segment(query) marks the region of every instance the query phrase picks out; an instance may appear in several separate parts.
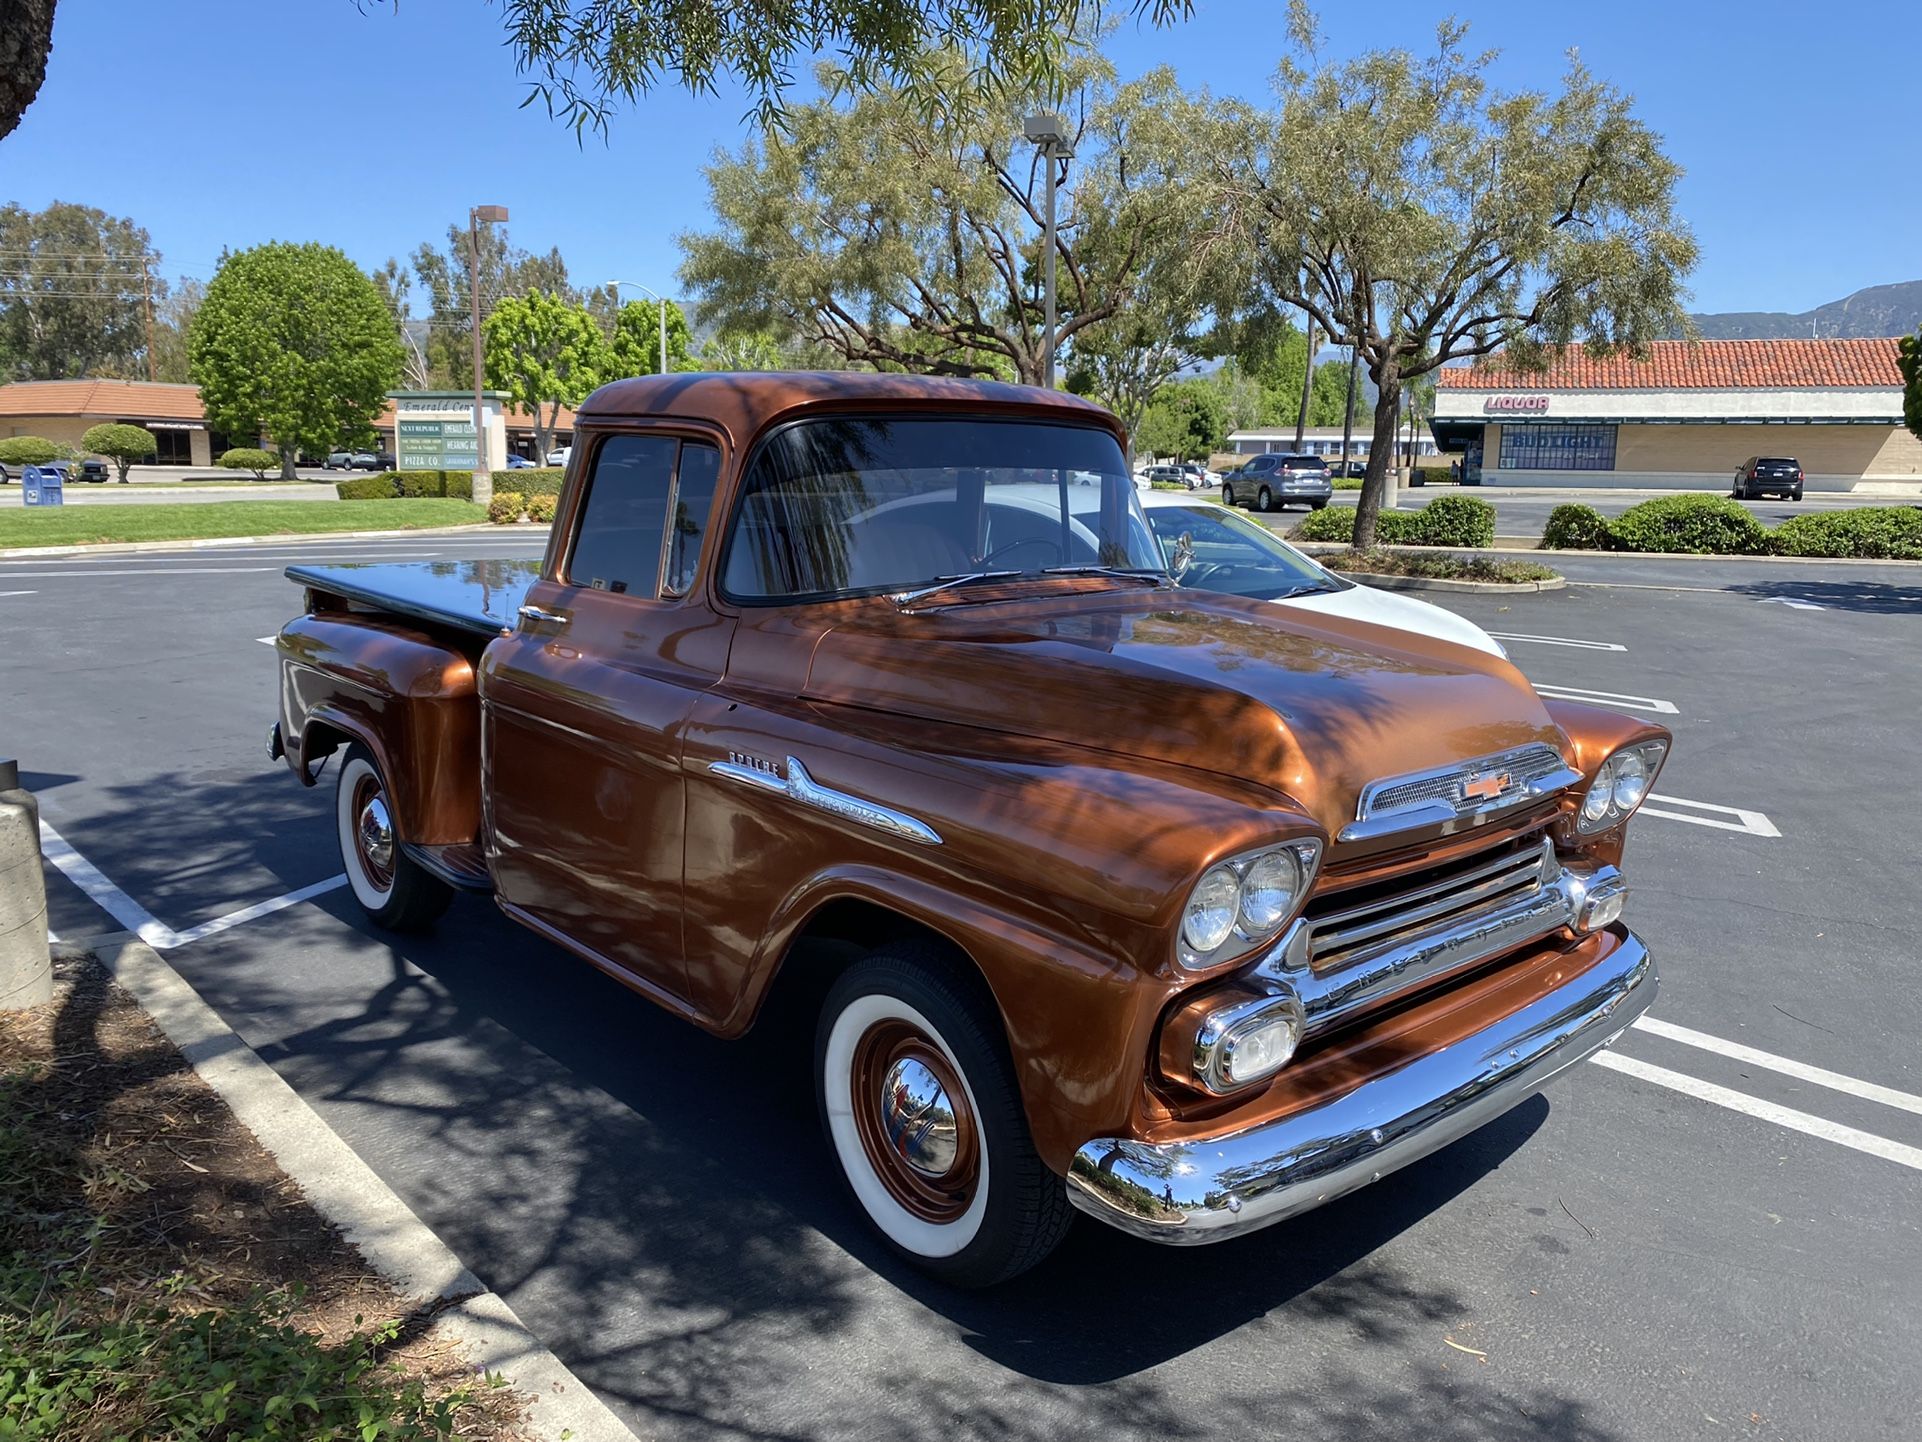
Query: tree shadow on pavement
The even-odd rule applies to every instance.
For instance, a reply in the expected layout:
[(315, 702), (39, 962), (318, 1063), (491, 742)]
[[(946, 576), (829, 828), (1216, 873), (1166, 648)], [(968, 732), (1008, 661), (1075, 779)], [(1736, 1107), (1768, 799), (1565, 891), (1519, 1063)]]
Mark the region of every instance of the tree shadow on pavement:
[(1922, 617), (1922, 582), (1910, 585), (1877, 581), (1807, 580), (1787, 579), (1732, 584), (1726, 588), (1729, 592), (1762, 600), (1804, 601), (1832, 610)]

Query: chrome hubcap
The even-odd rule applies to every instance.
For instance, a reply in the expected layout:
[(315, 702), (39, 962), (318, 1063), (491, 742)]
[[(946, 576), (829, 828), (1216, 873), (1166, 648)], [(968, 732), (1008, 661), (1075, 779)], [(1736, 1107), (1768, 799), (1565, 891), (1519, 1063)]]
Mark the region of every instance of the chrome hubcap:
[(926, 1178), (942, 1178), (954, 1168), (959, 1149), (959, 1129), (951, 1100), (933, 1071), (917, 1059), (901, 1058), (885, 1072), (880, 1101), (882, 1121), (888, 1141), (904, 1164)]
[(362, 808), (357, 822), (358, 842), (363, 856), (374, 866), (384, 871), (391, 869), (393, 858), (393, 835), (389, 815), (382, 798), (376, 796)]

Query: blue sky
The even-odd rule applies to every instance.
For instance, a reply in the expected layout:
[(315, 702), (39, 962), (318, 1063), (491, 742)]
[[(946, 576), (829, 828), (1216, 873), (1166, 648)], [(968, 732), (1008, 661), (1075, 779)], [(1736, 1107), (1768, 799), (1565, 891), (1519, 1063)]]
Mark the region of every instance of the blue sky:
[[(502, 41), (498, 7), (483, 0), (369, 0), (364, 15), (348, 0), (63, 0), (46, 89), (14, 135), (0, 142), (0, 198), (37, 208), (55, 199), (93, 204), (146, 225), (172, 274), (210, 275), (219, 252), (271, 239), (324, 240), (370, 267), (434, 238), (478, 201), (509, 205), (513, 241), (534, 251), (560, 245), (578, 284), (617, 276), (664, 288), (680, 260), (672, 236), (707, 220), (701, 166), (715, 147), (738, 144), (745, 101), (735, 93), (700, 99), (669, 89), (616, 117), (610, 142), (577, 141), (526, 96)], [(1922, 198), (1910, 150), (1922, 10), (1915, 0), (1830, 5), (1628, 0), (1460, 0), (1456, 5), (1353, 1), (1322, 6), (1330, 48), (1339, 54), (1395, 42), (1420, 48), (1447, 13), (1469, 21), (1473, 42), (1501, 49), (1498, 84), (1552, 86), (1572, 45), (1595, 71), (1626, 89), (1687, 171), (1680, 199), (1704, 252), (1693, 282), (1696, 309), (1805, 309), (1863, 286), (1922, 277)], [(1125, 74), (1169, 62), (1189, 84), (1259, 98), (1283, 46), (1282, 0), (1199, 0), (1195, 20), (1167, 31), (1124, 25), (1111, 48)]]

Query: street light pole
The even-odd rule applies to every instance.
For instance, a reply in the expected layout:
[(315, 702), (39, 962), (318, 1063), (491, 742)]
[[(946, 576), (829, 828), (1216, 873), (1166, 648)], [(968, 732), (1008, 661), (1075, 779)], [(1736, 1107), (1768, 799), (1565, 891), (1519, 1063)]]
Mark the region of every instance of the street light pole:
[(1073, 152), (1065, 119), (1058, 114), (1039, 113), (1026, 117), (1023, 128), (1026, 138), (1037, 145), (1046, 165), (1044, 241), (1044, 319), (1043, 385), (1052, 390), (1056, 384), (1056, 336), (1057, 320), (1056, 297), (1056, 218), (1057, 162), (1073, 159)]
[(470, 208), (470, 276), (473, 376), (473, 420), (477, 450), (476, 463), (472, 478), (472, 500), (483, 507), (489, 505), (494, 496), (484, 410), (484, 351), (481, 321), (480, 251), (479, 228), (482, 222), (501, 223), (508, 219), (508, 208), (498, 205), (483, 205)]
[(614, 290), (618, 309), (619, 289), (624, 286), (641, 289), (656, 300), (659, 319), (659, 374), (666, 374), (668, 369), (667, 363), (666, 298), (650, 288), (638, 282), (622, 280), (611, 280), (607, 283)]

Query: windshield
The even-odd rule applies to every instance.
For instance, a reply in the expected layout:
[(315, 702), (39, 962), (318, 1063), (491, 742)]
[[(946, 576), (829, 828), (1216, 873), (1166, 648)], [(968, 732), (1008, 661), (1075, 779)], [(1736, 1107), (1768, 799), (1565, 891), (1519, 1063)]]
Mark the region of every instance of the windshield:
[(775, 435), (758, 453), (742, 485), (723, 560), (722, 589), (730, 597), (748, 602), (832, 598), (909, 591), (988, 571), (1038, 577), (1062, 567), (1103, 567), (1161, 575), (1165, 565), (1144, 521), (1119, 445), (1105, 429), (1009, 420), (826, 418), (799, 423)]
[[(1345, 589), (1346, 585), (1274, 536), (1267, 528), (1223, 507), (1206, 504), (1190, 506), (1151, 506), (1147, 512), (1149, 522), (1179, 584), (1185, 588), (1226, 593), (1256, 599), (1271, 600), (1307, 592)], [(1176, 558), (1185, 535), (1194, 556), (1184, 569), (1176, 571)]]

